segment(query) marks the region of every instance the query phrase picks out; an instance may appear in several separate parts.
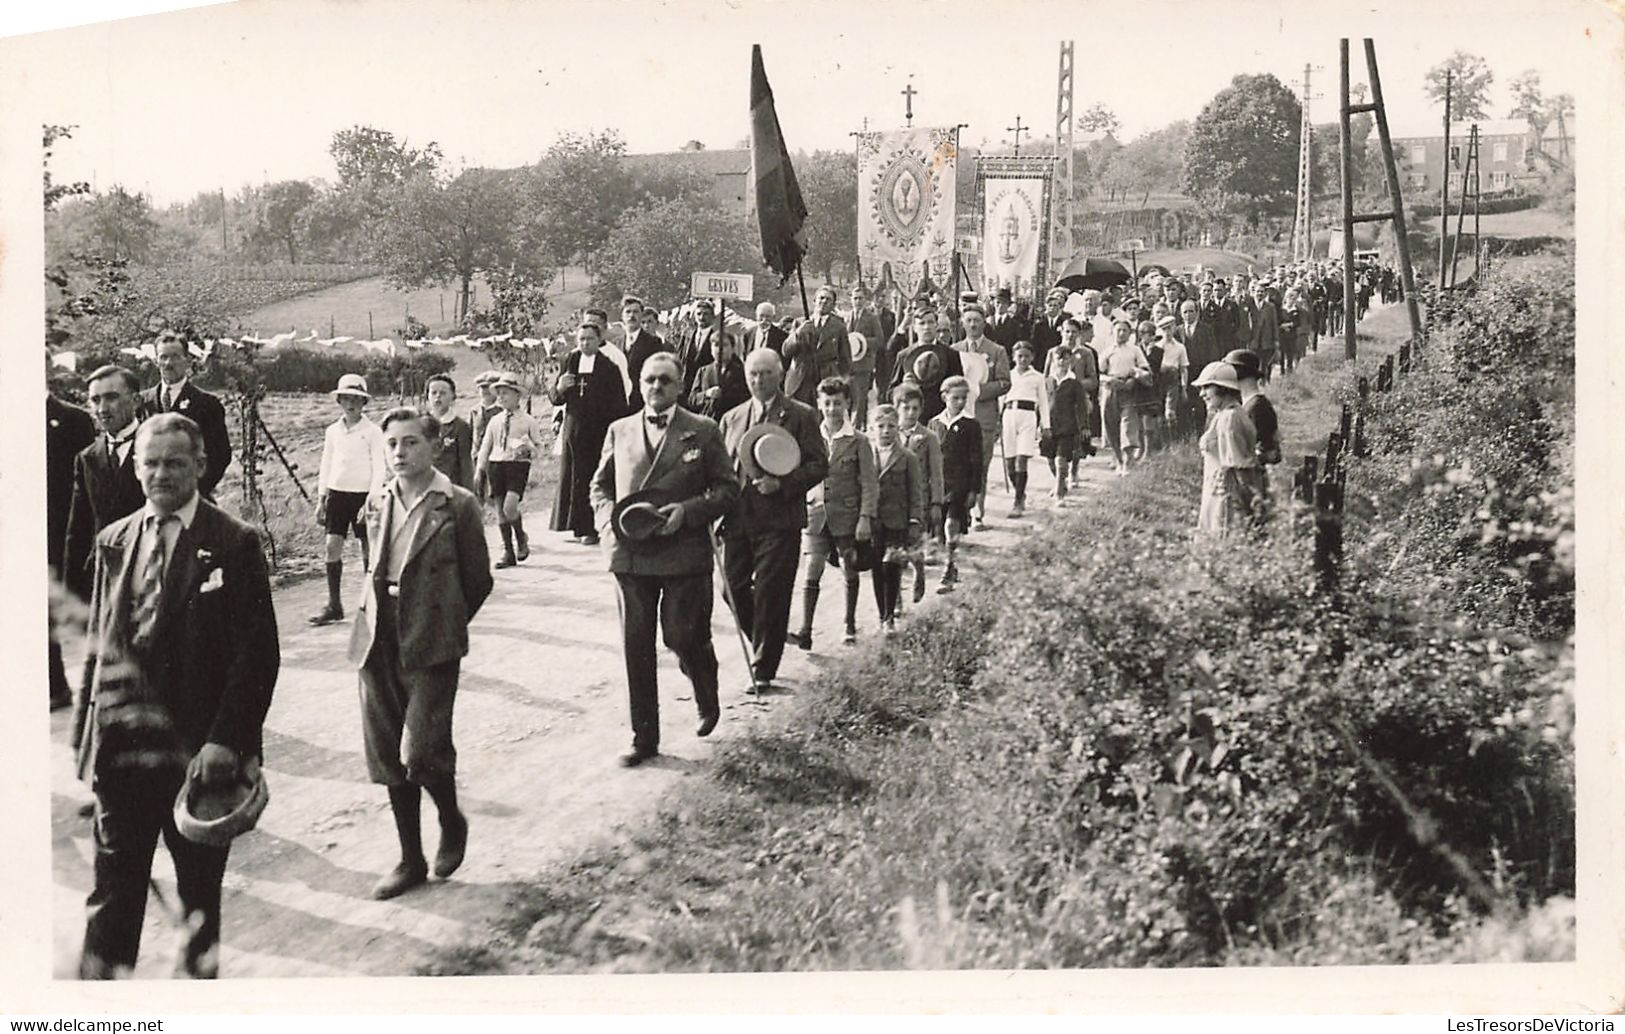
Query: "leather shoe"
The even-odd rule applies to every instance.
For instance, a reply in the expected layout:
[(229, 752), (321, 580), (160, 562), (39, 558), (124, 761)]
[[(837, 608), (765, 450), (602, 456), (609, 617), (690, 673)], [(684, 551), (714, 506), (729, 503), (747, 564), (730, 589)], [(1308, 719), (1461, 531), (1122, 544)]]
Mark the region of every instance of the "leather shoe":
[(469, 826), (466, 816), (458, 812), (442, 822), (441, 840), (436, 853), (433, 870), (435, 876), (443, 879), (451, 876), (462, 864), (466, 850)]
[(658, 751), (652, 750), (634, 750), (621, 756), (619, 760), (622, 767), (635, 768), (658, 755)]
[(312, 627), (320, 627), (336, 623), (344, 619), (344, 613), (341, 607), (327, 606), (307, 620)]
[(702, 714), (696, 731), (696, 735), (703, 738), (707, 736), (714, 730), (718, 723), (720, 718), (720, 712), (715, 712), (707, 714)]
[(427, 882), (428, 867), (421, 861), (414, 864), (403, 861), (376, 883), (372, 890), (372, 897), (376, 900), (389, 900)]
[(813, 639), (811, 630), (800, 632), (788, 632), (786, 635), (786, 641), (804, 651), (811, 651), (813, 644)]

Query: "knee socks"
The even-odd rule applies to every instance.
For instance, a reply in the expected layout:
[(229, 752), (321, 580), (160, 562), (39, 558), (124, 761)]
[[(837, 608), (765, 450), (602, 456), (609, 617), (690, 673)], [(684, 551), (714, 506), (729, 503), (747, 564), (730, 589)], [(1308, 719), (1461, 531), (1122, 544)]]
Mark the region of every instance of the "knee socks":
[(846, 630), (851, 631), (855, 629), (855, 619), (859, 589), (859, 580), (855, 571), (846, 578), (845, 585), (845, 612), (844, 617)]
[(421, 803), (421, 791), (417, 785), (409, 784), (388, 787), (389, 798), (397, 830), (403, 862), (419, 866), (424, 864), (420, 823)]
[(500, 534), (503, 544), (505, 556), (513, 556), (513, 530), (511, 525), (504, 519), (499, 519), (498, 525)]
[(329, 597), (329, 607), (335, 610), (341, 609), (341, 585), (343, 561), (326, 562), (326, 578)]
[(463, 817), (458, 804), (456, 787), (454, 778), (445, 778), (426, 785), (426, 789), (436, 805), (442, 825), (446, 825), (449, 819), (454, 824)]
[(804, 635), (810, 635), (820, 592), (820, 584), (809, 582), (803, 585), (803, 617), (802, 630)]
[(364, 572), (370, 571), (370, 553), (368, 533), (364, 522), (358, 521), (355, 526), (355, 533), (361, 548)]

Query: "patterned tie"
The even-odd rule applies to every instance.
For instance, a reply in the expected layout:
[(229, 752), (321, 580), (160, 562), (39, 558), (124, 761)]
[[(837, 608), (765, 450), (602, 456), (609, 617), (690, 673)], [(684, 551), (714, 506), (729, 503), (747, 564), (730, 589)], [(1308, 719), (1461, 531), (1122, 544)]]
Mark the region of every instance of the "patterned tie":
[(174, 390), (172, 386), (166, 385), (163, 390), (164, 399), (163, 404), (163, 409), (166, 413), (174, 410)]
[(146, 519), (144, 553), (136, 597), (132, 613), (133, 642), (137, 645), (147, 646), (153, 634), (160, 605), (165, 572), (164, 543), (164, 531), (168, 524), (179, 519), (175, 514), (150, 516)]

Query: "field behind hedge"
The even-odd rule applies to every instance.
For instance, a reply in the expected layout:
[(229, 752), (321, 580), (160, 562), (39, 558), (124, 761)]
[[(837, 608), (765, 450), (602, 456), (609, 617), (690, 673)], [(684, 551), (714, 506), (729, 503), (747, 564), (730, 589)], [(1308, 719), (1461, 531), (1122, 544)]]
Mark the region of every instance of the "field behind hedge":
[[(1561, 959), (1573, 957), (1572, 586), (1572, 471), (1572, 270), (1561, 261), (1524, 270), (1509, 263), (1486, 294), (1442, 318), (1422, 368), (1373, 403), (1372, 454), (1349, 472), (1348, 555), (1340, 593), (1316, 591), (1303, 519), (1284, 506), (1264, 541), (1193, 541), (1201, 465), (1190, 447), (1163, 455), (1057, 518), (951, 600), (912, 615), (899, 638), (831, 663), (782, 725), (741, 738), (626, 845), (608, 846), (517, 895), (509, 921), (483, 941), (447, 949), (434, 972), (708, 971), (1319, 964)], [(1321, 446), (1354, 382), (1404, 337), (1402, 306), (1368, 320), (1356, 369), (1329, 343), (1271, 392), (1282, 414), (1288, 464)]]

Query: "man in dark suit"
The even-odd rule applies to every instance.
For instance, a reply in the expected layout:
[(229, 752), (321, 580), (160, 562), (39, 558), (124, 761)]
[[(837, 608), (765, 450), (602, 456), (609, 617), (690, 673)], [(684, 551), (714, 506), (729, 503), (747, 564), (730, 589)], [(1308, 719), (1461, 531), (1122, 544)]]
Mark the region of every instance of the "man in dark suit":
[(782, 357), (785, 342), (789, 335), (787, 331), (775, 322), (777, 311), (773, 303), (764, 301), (756, 306), (756, 326), (751, 330), (742, 347), (742, 355), (746, 356), (759, 348), (769, 349)]
[(647, 328), (648, 311), (639, 299), (628, 297), (622, 304), (622, 321), (626, 336), (623, 348), (626, 355), (631, 386), (628, 397), (630, 407), (635, 408), (641, 406), (640, 376), (643, 364), (651, 356), (666, 349), (665, 343)]
[[(754, 687), (769, 687), (777, 674), (786, 640), (802, 530), (807, 523), (807, 491), (824, 480), (827, 470), (827, 453), (815, 409), (786, 396), (781, 390), (782, 363), (776, 354), (763, 350), (751, 354), (746, 360), (746, 375), (752, 398), (722, 416), (722, 433), (737, 477), (743, 482), (737, 502), (723, 524), (725, 574), (741, 628), (752, 645)], [(748, 478), (739, 464), (739, 441), (750, 427), (763, 422), (780, 425), (797, 440), (801, 464), (785, 477)]]
[(207, 457), (207, 468), (199, 482), (199, 489), (206, 499), (213, 500), (215, 489), (231, 461), (232, 451), (223, 404), (217, 396), (198, 387), (190, 381), (191, 363), (185, 340), (175, 332), (164, 332), (156, 341), (156, 363), (160, 373), (161, 383), (143, 392), (141, 417), (166, 412), (177, 412), (193, 420), (201, 428)]
[(87, 389), (92, 417), (102, 435), (76, 455), (66, 529), (62, 545), (62, 574), (66, 586), (82, 599), (90, 599), (94, 542), (98, 533), (114, 521), (139, 509), (145, 500), (134, 469), (134, 441), (138, 424), (139, 382), (131, 371), (118, 366), (104, 366), (91, 373)]
[(1026, 339), (1030, 330), (1014, 310), (1011, 290), (1007, 287), (1001, 287), (996, 291), (994, 299), (994, 312), (986, 323), (985, 336), (1005, 347), (1007, 352), (1012, 349), (1016, 341)]
[(490, 593), (493, 582), (478, 500), (433, 465), (443, 432), (436, 417), (407, 406), (387, 412), (380, 425), (395, 474), (383, 489), (383, 500), (369, 512), (372, 578), (367, 579), (352, 631), (348, 657), (359, 669), (365, 759), (371, 780), (386, 786), (401, 848), (401, 861), (372, 888), (375, 899), (390, 899), (427, 881), (420, 822), (422, 790), (427, 790), (437, 806), (441, 835), (433, 872), (446, 879), (462, 864), (469, 825), (457, 802), (452, 724), (460, 663), (469, 650), (468, 625)]
[(201, 498), (197, 487), (206, 463), (202, 433), (193, 420), (170, 412), (144, 421), (135, 439), (135, 466), (147, 501), (140, 510), (111, 524), (97, 536), (86, 673), (90, 710), (79, 748), (80, 775), (90, 778), (96, 796), (94, 886), (87, 902), (87, 922), (80, 967), (81, 979), (106, 979), (128, 972), (137, 962), (153, 854), (161, 833), (173, 860), (188, 933), (177, 968), (193, 978), (217, 976), (222, 879), (229, 849), (192, 842), (177, 832), (173, 805), (189, 770), (205, 787), (254, 780), (262, 757), (262, 729), (279, 668), (280, 652), (267, 570), (257, 532)]
[[(642, 371), (643, 410), (611, 423), (591, 486), (591, 500), (618, 590), (633, 737), (632, 750), (620, 759), (626, 767), (635, 767), (658, 754), (660, 735), (655, 633), (657, 626), (692, 685), (700, 719), (696, 734), (707, 737), (719, 720), (718, 664), (711, 635), (713, 550), (709, 526), (733, 506), (740, 490), (716, 423), (678, 407), (682, 371), (671, 353), (658, 353), (646, 362)], [(658, 509), (665, 522), (649, 540), (636, 543), (623, 539), (611, 519), (616, 501), (640, 490), (658, 490), (671, 500)]]
[[(62, 580), (63, 555), (74, 481), (76, 455), (94, 441), (96, 434), (95, 424), (90, 414), (47, 393), (46, 401), (47, 519), (47, 554), (49, 569), (54, 580)], [(71, 706), (72, 694), (64, 671), (60, 645), (53, 631), (49, 639), (49, 700), (52, 711)]]
[(826, 284), (818, 290), (814, 300), (814, 311), (803, 326), (803, 333), (794, 334), (784, 347), (784, 358), (791, 363), (783, 385), (786, 394), (805, 401), (809, 392), (815, 397), (817, 384), (826, 377), (835, 376), (849, 378), (852, 371), (849, 334), (846, 323), (835, 310), (836, 290)]
[(1033, 320), (1029, 338), (1034, 350), (1034, 367), (1041, 370), (1047, 369), (1046, 360), (1050, 350), (1061, 343), (1064, 325), (1069, 317), (1063, 308), (1070, 292), (1065, 288), (1056, 287), (1046, 295), (1043, 314)]
[(695, 326), (681, 335), (674, 351), (683, 366), (683, 390), (681, 398), (686, 399), (692, 390), (694, 381), (700, 369), (714, 361), (715, 353), (713, 341), (722, 331), (723, 320), (716, 303), (706, 297), (695, 303)]

